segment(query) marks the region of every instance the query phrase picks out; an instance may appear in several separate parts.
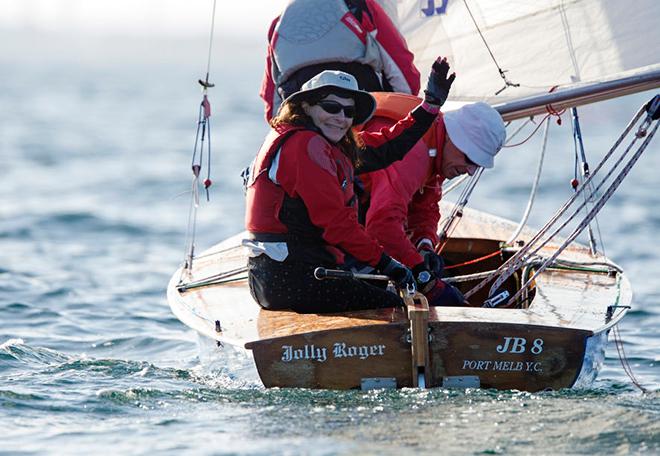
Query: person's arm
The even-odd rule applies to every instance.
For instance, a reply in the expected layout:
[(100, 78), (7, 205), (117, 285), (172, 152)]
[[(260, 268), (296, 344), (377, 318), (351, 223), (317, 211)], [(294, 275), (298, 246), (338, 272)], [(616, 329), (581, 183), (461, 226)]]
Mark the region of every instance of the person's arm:
[(410, 52), (404, 39), (391, 19), (378, 3), (373, 0), (366, 0), (367, 7), (373, 20), (373, 25), (377, 31), (376, 40), (379, 45), (384, 71), (384, 76), (392, 87), (393, 91), (418, 95), (420, 88), (420, 73), (413, 63), (414, 55)]
[(439, 206), (439, 202), (441, 198), (441, 188), (439, 179), (436, 174), (424, 184), (423, 191), (417, 191), (413, 197), (409, 207), (408, 218), (408, 227), (412, 244), (419, 248), (418, 243), (424, 239), (430, 241), (430, 248), (433, 249), (438, 242), (437, 231), (440, 218)]
[[(322, 230), (322, 237), (329, 245), (338, 247), (363, 262), (376, 266), (382, 258), (383, 249), (366, 231), (358, 222), (355, 208), (346, 205), (346, 196), (341, 186), (344, 179), (351, 180), (342, 166), (336, 162), (331, 153), (331, 147), (328, 142), (315, 132), (303, 131), (292, 135), (282, 147), (277, 172), (277, 181), (289, 196), (302, 198), (312, 223)], [(350, 163), (346, 161), (347, 170), (350, 174)]]
[(265, 118), (268, 123), (273, 118), (276, 113), (280, 103), (279, 95), (276, 88), (274, 78), (272, 73), (274, 60), (272, 41), (274, 33), (274, 30), (279, 20), (279, 15), (271, 23), (268, 34), (268, 45), (265, 65), (265, 69), (260, 90), (260, 96), (264, 102)]
[(424, 103), (414, 109), (405, 117), (391, 127), (382, 129), (376, 132), (361, 131), (358, 135), (365, 146), (358, 151), (358, 164), (356, 168), (356, 174), (369, 172), (384, 168), (394, 162), (402, 159), (405, 155), (422, 137), (430, 127), (437, 115), (437, 111), (429, 110)]
[(402, 159), (405, 155), (424, 134), (431, 125), (448, 96), (452, 84), (455, 78), (455, 73), (449, 74), (449, 65), (446, 59), (439, 57), (433, 64), (428, 80), (423, 103), (390, 128), (373, 133), (364, 131), (359, 133), (361, 141), (366, 145), (358, 151), (358, 164), (356, 168), (356, 174), (377, 170), (385, 167), (395, 161)]

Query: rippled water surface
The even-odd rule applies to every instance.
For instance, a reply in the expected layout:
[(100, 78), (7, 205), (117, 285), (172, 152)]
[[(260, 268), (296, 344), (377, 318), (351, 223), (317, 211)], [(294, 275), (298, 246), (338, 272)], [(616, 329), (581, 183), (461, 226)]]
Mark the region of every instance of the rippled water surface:
[[(620, 326), (628, 361), (648, 393), (639, 393), (624, 373), (612, 344), (602, 372), (591, 390), (539, 393), (455, 390), (346, 392), (264, 389), (250, 363), (242, 354), (201, 340), (171, 314), (165, 296), (166, 282), (183, 257), (188, 202), (189, 162), (200, 95), (194, 81), (203, 73), (204, 49), (196, 43), (109, 43), (101, 40), (84, 47), (74, 41), (22, 41), (20, 36), (9, 36), (16, 45), (0, 47), (0, 321), (0, 453), (25, 454), (155, 453), (188, 454), (455, 454), (660, 453), (660, 381), (658, 324), (660, 320), (660, 227), (659, 142), (652, 144), (599, 219), (607, 253), (628, 272), (635, 291), (634, 308)], [(261, 47), (219, 46), (212, 97), (214, 162), (211, 204), (203, 203), (198, 222), (198, 244), (202, 249), (242, 229), (243, 203), (239, 173), (256, 151), (266, 131), (257, 94), (261, 73)], [(472, 206), (515, 219), (521, 216), (538, 157), (539, 143), (536, 137), (528, 148), (505, 150), (475, 193)], [(574, 160), (567, 117), (561, 127), (553, 126), (541, 190), (530, 223), (537, 225), (569, 195)], [(649, 93), (581, 109), (588, 153), (597, 160)], [(28, 51), (36, 46), (45, 51), (37, 55)]]

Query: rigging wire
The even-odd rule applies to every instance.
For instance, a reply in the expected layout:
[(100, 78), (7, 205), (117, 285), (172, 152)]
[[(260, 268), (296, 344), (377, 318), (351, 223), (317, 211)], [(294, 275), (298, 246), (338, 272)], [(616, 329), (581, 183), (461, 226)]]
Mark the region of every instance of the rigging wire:
[(520, 142), (512, 144), (507, 143), (502, 147), (505, 148), (512, 148), (517, 147), (524, 144), (530, 140), (537, 132), (542, 125), (543, 125), (545, 121), (550, 119), (550, 118), (553, 114), (548, 113), (550, 114), (545, 115), (541, 121), (534, 129), (525, 139)]
[(466, 186), (464, 187), (460, 196), (453, 208), (451, 213), (447, 218), (438, 233), (438, 243), (435, 249), (436, 253), (440, 254), (446, 245), (448, 238), (450, 237), (463, 215), (463, 210), (467, 204), (472, 193), (483, 172), (484, 168), (483, 167), (479, 167), (473, 176), (471, 176)]
[(216, 9), (217, 0), (213, 0), (213, 5), (208, 50), (206, 71), (204, 80), (199, 78), (198, 82), (202, 87), (202, 100), (199, 107), (197, 126), (191, 162), (192, 178), (192, 184), (191, 200), (188, 215), (188, 224), (186, 234), (186, 253), (180, 282), (183, 282), (183, 272), (192, 272), (192, 264), (194, 259), (197, 212), (199, 205), (200, 174), (204, 163), (204, 155), (206, 151), (206, 178), (202, 181), (206, 194), (207, 201), (210, 201), (209, 188), (212, 184), (210, 177), (211, 167), (211, 126), (210, 122), (211, 108), (207, 93), (209, 88), (215, 87), (213, 83), (209, 82)]
[[(587, 179), (590, 173), (583, 142), (578, 113), (576, 106), (571, 108), (573, 135), (575, 158), (574, 180), (571, 182), (574, 192), (579, 184), (578, 175), (578, 168), (583, 181)], [(588, 231), (589, 245), (592, 256), (597, 255), (597, 244), (591, 224), (589, 224)], [(589, 209), (589, 200), (584, 192), (584, 200), (586, 204), (585, 209)], [(592, 183), (590, 185), (589, 191), (594, 195)], [(602, 246), (602, 237), (600, 240)], [(578, 161), (581, 164), (578, 166)]]
[(527, 222), (536, 197), (542, 169), (543, 169), (544, 159), (547, 147), (547, 143), (550, 123), (550, 119), (548, 115), (545, 118), (545, 126), (543, 139), (543, 143), (535, 177), (525, 211), (516, 229), (505, 243), (510, 244), (519, 236)]
[(508, 87), (520, 87), (520, 84), (509, 81), (505, 74), (509, 70), (503, 70), (498, 63), (486, 40), (471, 11), (467, 3), (467, 0), (463, 0), (464, 5), (478, 32), (486, 48), (497, 68), (499, 73), (505, 84), (502, 88), (495, 92), (495, 95), (498, 95)]
[(445, 188), (442, 188), (442, 195), (445, 196), (449, 193), (456, 189), (459, 186), (467, 179), (470, 177), (468, 174), (464, 174), (457, 179)]
[[(468, 298), (493, 280), (498, 274), (500, 275), (493, 285), (493, 287), (498, 287), (519, 268), (523, 265), (526, 259), (535, 254), (549, 242), (556, 235), (557, 231), (543, 241), (543, 238), (562, 215), (566, 213), (568, 209), (585, 189), (590, 181), (597, 175), (599, 171), (611, 157), (642, 116), (644, 108), (641, 108), (635, 115), (592, 173), (582, 186), (566, 201), (562, 207), (558, 209), (548, 222), (535, 234), (525, 247), (512, 256), (499, 267), (496, 273), (494, 273), (467, 292), (464, 297)], [(565, 223), (558, 229), (561, 230), (567, 224)], [(608, 175), (603, 181), (607, 179)]]
[[(212, 16), (210, 34), (209, 39), (208, 52), (207, 63), (206, 76), (205, 80), (206, 84), (209, 84), (208, 79), (209, 79), (211, 60), (213, 41), (215, 23), (216, 7), (216, 0), (213, 3)], [(215, 85), (210, 85), (211, 88)]]
[[(570, 243), (574, 241), (577, 237), (588, 225), (602, 208), (630, 171), (648, 145), (655, 134), (660, 124), (656, 123), (654, 128), (647, 134), (647, 127), (651, 124), (648, 120), (650, 117), (639, 128), (633, 140), (613, 167), (602, 180), (594, 190), (594, 195), (621, 163), (638, 139), (645, 136), (646, 138), (629, 159), (607, 189), (591, 209), (583, 220), (557, 249), (536, 271), (527, 281), (516, 294), (510, 298), (507, 305), (514, 302), (522, 293), (524, 289), (534, 282), (534, 281), (544, 270), (547, 266), (553, 262)], [(586, 202), (579, 206), (568, 220), (551, 235), (550, 239), (554, 238), (585, 206)], [(498, 288), (502, 283), (497, 284), (503, 277), (499, 277), (491, 289), (491, 293)]]
[[(528, 243), (524, 248), (519, 251), (500, 267), (500, 269), (510, 274), (521, 266), (523, 262), (522, 257), (525, 255), (532, 255), (536, 253), (552, 239), (552, 235), (530, 254), (529, 253), (535, 243), (539, 243), (540, 240), (575, 201), (580, 193), (584, 190), (585, 186), (583, 186), (569, 199), (537, 233)], [(632, 129), (634, 125), (642, 115), (641, 108), (624, 130), (613, 146), (607, 153), (601, 162), (590, 176), (589, 179), (593, 179), (600, 170)], [(485, 281), (477, 287), (480, 288), (485, 284)], [(470, 290), (469, 294), (477, 290)]]
[[(533, 122), (533, 117), (528, 117), (511, 135), (507, 134), (505, 145), (506, 145), (516, 137), (529, 123)], [(509, 122), (505, 125), (507, 129), (512, 122)]]
[(649, 391), (641, 385), (634, 374), (631, 366), (630, 365), (624, 350), (624, 345), (618, 327), (618, 325), (614, 325), (612, 328), (613, 337), (619, 358), (624, 371), (631, 381), (640, 391), (644, 393), (648, 393)]

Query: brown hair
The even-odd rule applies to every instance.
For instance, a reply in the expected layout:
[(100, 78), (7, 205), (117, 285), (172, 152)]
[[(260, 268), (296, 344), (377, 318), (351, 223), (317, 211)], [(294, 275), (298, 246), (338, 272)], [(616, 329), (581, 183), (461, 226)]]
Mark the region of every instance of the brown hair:
[[(310, 126), (314, 125), (312, 118), (305, 112), (302, 103), (306, 102), (312, 106), (331, 94), (335, 94), (346, 98), (346, 94), (336, 90), (323, 90), (314, 91), (306, 95), (304, 99), (300, 99), (282, 104), (275, 117), (271, 119), (270, 126), (274, 128), (285, 125), (304, 126)], [(362, 148), (363, 144), (350, 128), (344, 136), (336, 144), (345, 156), (350, 159), (354, 167), (359, 165), (358, 149)]]

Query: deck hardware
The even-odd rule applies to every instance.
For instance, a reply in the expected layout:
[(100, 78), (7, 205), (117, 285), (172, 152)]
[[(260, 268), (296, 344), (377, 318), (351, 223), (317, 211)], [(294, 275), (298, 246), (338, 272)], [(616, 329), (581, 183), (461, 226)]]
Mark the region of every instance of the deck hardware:
[(510, 294), (507, 290), (503, 290), (503, 291), (484, 301), (482, 307), (494, 308), (509, 298)]
[(609, 322), (613, 316), (615, 310), (618, 309), (631, 309), (632, 307), (628, 305), (611, 305), (607, 307), (606, 318), (606, 322)]
[(453, 376), (443, 377), (442, 384), (442, 388), (480, 388), (480, 378), (477, 376), (469, 376)]
[(424, 294), (418, 293), (413, 296), (403, 296), (406, 306), (408, 319), (410, 324), (408, 334), (411, 345), (411, 362), (413, 382), (413, 387), (426, 388), (429, 383), (429, 373), (426, 371), (429, 364), (428, 322), (429, 312), (428, 302)]
[(215, 331), (219, 333), (222, 332), (222, 328), (219, 320), (215, 320)]
[(377, 377), (375, 378), (362, 378), (361, 383), (360, 390), (364, 391), (376, 389), (397, 389), (397, 383), (396, 378), (382, 377)]

